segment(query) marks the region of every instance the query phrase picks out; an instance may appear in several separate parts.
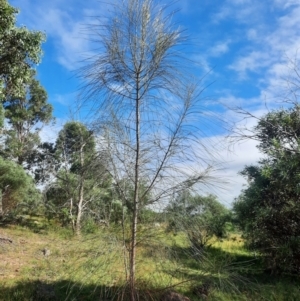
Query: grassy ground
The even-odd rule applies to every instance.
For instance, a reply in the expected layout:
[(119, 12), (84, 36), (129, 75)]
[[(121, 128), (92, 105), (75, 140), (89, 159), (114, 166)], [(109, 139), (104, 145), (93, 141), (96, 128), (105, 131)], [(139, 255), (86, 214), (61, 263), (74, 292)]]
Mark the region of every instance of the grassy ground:
[[(71, 232), (54, 225), (47, 225), (41, 220), (29, 220), (21, 226), (12, 225), (0, 228), (0, 238), (9, 238), (12, 242), (3, 239), (0, 243), (0, 300), (10, 301), (49, 300), (121, 300), (124, 292), (125, 272), (124, 250), (120, 237), (120, 228), (113, 229), (101, 228), (94, 234), (84, 235), (80, 238), (74, 238)], [(263, 273), (259, 258), (245, 250), (243, 240), (239, 234), (231, 235), (227, 239), (211, 241), (211, 246), (205, 252), (193, 249), (188, 244), (183, 235), (166, 234), (163, 229), (151, 228), (142, 229), (139, 242), (138, 255), (138, 284), (141, 294), (151, 300), (162, 290), (167, 287), (171, 288), (187, 296), (192, 300), (210, 300), (214, 301), (245, 300), (289, 301), (300, 300), (300, 278), (288, 276), (275, 277)], [(50, 250), (50, 256), (44, 256), (44, 249)]]

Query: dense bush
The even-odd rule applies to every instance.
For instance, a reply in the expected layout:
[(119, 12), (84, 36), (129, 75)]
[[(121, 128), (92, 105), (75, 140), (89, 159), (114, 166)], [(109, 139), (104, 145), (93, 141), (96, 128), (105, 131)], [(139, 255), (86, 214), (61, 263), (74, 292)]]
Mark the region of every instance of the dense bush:
[(11, 161), (5, 160), (0, 157), (0, 186), (1, 194), (0, 211), (0, 215), (12, 214), (12, 213), (17, 211), (19, 212), (23, 211), (28, 212), (32, 212), (37, 209), (39, 203), (40, 204), (41, 197), (40, 194), (35, 187), (33, 180), (24, 170), (21, 166)]
[(214, 235), (218, 237), (224, 237), (226, 234), (226, 224), (230, 219), (230, 213), (228, 209), (218, 201), (216, 196), (212, 195), (205, 196), (195, 195), (185, 192), (178, 196), (170, 202), (165, 211), (166, 211), (168, 222), (168, 230), (176, 232), (180, 231), (184, 231), (189, 239), (193, 247), (199, 248), (203, 248)]
[(275, 272), (286, 271), (300, 274), (300, 163), (300, 148), (299, 144), (300, 132), (300, 107), (296, 106), (288, 110), (280, 110), (267, 114), (258, 124), (255, 129), (257, 136), (260, 141), (259, 148), (266, 156), (264, 160), (261, 160), (257, 166), (248, 166), (240, 173), (248, 179), (248, 188), (244, 190), (234, 204), (234, 208), (236, 220), (244, 231), (250, 247), (259, 251), (264, 255), (268, 268)]

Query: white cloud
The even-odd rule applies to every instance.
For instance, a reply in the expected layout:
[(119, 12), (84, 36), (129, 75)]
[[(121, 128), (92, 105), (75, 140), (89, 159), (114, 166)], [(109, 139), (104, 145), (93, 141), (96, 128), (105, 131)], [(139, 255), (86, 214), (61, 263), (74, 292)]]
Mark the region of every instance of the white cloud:
[[(46, 33), (48, 41), (46, 42), (54, 44), (56, 51), (55, 59), (68, 70), (73, 70), (77, 68), (80, 61), (85, 57), (91, 54), (91, 43), (83, 32), (85, 25), (94, 22), (92, 16), (97, 15), (97, 12), (101, 12), (101, 8), (103, 8), (104, 4), (100, 5), (97, 1), (93, 0), (85, 4), (87, 9), (80, 9), (80, 5), (73, 6), (68, 2), (59, 0), (46, 2), (39, 2), (39, 4), (34, 5), (28, 0), (18, 1), (14, 0), (12, 4), (20, 7), (21, 13), (18, 19), (20, 23), (24, 23), (30, 28), (42, 31)], [(93, 11), (87, 7), (94, 7)]]
[(270, 65), (270, 61), (272, 61), (272, 57), (271, 57), (266, 53), (258, 51), (252, 51), (251, 53), (246, 56), (241, 57), (235, 61), (232, 65), (229, 66), (229, 69), (231, 69), (235, 71), (239, 74), (239, 79), (245, 79), (247, 76), (247, 72), (251, 71), (252, 72), (257, 72), (261, 69)]
[(248, 30), (247, 33), (247, 38), (250, 40), (256, 40), (258, 35), (258, 33), (256, 29), (252, 28)]
[[(217, 195), (219, 200), (227, 206), (229, 207), (237, 196), (238, 197), (247, 182), (242, 176), (237, 173), (244, 169), (245, 165), (255, 165), (262, 156), (256, 147), (257, 143), (256, 141), (250, 139), (239, 142), (233, 143), (221, 136), (210, 137), (219, 141), (222, 145), (222, 149), (218, 152), (212, 148), (211, 151), (216, 153), (214, 155), (220, 158), (223, 163), (218, 168), (218, 165), (215, 166), (216, 170), (212, 175), (212, 182), (208, 181), (207, 185), (202, 185), (199, 192), (201, 194), (213, 194)], [(201, 139), (201, 143), (204, 143), (208, 148), (210, 147), (207, 143), (207, 139)], [(200, 165), (195, 164), (194, 167), (201, 166), (198, 168), (204, 168)], [(187, 168), (185, 165), (181, 168)]]
[(209, 63), (207, 56), (203, 54), (195, 54), (197, 55), (193, 55), (193, 57), (191, 59), (194, 64), (196, 64), (197, 68), (201, 68), (200, 69), (204, 74), (209, 73), (211, 75), (213, 73), (213, 69), (211, 65)]
[(224, 5), (219, 11), (220, 12), (215, 13), (213, 17), (213, 19), (212, 17), (214, 23), (218, 23), (227, 18), (231, 15), (232, 11), (229, 7)]
[(240, 114), (236, 114), (236, 109), (241, 108), (247, 109), (249, 111), (254, 111), (258, 112), (261, 108), (265, 109), (264, 107), (265, 105), (263, 101), (263, 96), (261, 95), (256, 96), (258, 97), (245, 98), (241, 97), (237, 97), (231, 94), (231, 91), (224, 91), (223, 96), (218, 99), (218, 103), (230, 110), (226, 112), (226, 119), (230, 121), (235, 121), (239, 120), (244, 117)]
[(279, 78), (286, 75), (286, 69), (288, 61), (287, 58), (292, 58), (300, 47), (300, 35), (299, 37), (300, 27), (299, 19), (300, 11), (300, 4), (298, 1), (298, 5), (287, 11), (285, 15), (277, 19), (277, 22), (272, 26), (273, 30), (270, 32), (259, 30), (259, 25), (257, 25), (257, 29), (253, 27), (247, 31), (247, 36), (251, 39), (255, 39), (255, 44), (251, 45), (247, 45), (243, 52), (246, 53), (237, 58), (229, 67), (229, 68), (238, 72), (240, 79), (246, 79), (248, 72), (261, 72), (264, 68), (265, 70), (266, 81), (274, 82), (274, 78)]
[[(247, 182), (242, 176), (238, 174), (247, 165), (255, 165), (263, 155), (259, 153), (257, 147), (258, 142), (254, 140), (250, 139), (246, 139), (246, 140), (238, 142), (233, 143), (229, 141), (227, 145), (220, 154), (224, 161), (223, 168), (219, 173), (219, 176), (226, 181), (226, 185), (224, 190), (220, 190), (216, 192), (220, 200), (228, 206), (230, 206), (236, 197), (238, 197)], [(248, 126), (251, 127), (251, 124), (256, 124), (256, 120), (254, 119), (252, 120), (248, 120)]]
[(285, 9), (295, 5), (297, 5), (295, 6), (299, 5), (299, 0), (274, 0), (274, 4), (278, 6), (278, 7), (282, 7), (285, 8)]
[[(83, 53), (89, 51), (89, 42), (85, 38), (82, 33), (82, 21), (75, 21), (68, 13), (58, 9), (50, 9), (47, 14), (47, 15), (43, 17), (42, 21), (39, 21), (39, 28), (43, 28), (47, 33), (49, 37), (53, 39), (56, 49), (58, 62), (66, 68), (72, 70), (78, 66), (78, 63), (82, 57)], [(40, 10), (40, 18), (42, 14)]]
[(69, 93), (67, 94), (55, 94), (50, 98), (51, 102), (60, 104), (64, 106), (68, 106), (73, 105), (77, 98), (77, 94), (75, 93)]
[(54, 143), (56, 140), (57, 136), (59, 132), (62, 127), (62, 125), (45, 125), (47, 126), (43, 126), (43, 127), (40, 133), (39, 133), (41, 141), (44, 142)]
[(228, 41), (220, 42), (215, 45), (208, 51), (208, 55), (212, 56), (213, 57), (218, 57), (228, 52), (229, 50), (229, 46), (231, 42), (231, 40), (226, 40)]
[(42, 142), (47, 142), (54, 143), (56, 140), (59, 132), (67, 121), (67, 119), (57, 118), (55, 119), (55, 123), (43, 126), (39, 134)]
[(233, 19), (242, 24), (249, 24), (257, 22), (261, 18), (261, 14), (263, 5), (260, 1), (246, 0), (228, 0), (223, 2), (223, 5), (219, 8), (218, 12), (214, 14), (213, 19), (213, 23), (218, 23), (224, 20)]

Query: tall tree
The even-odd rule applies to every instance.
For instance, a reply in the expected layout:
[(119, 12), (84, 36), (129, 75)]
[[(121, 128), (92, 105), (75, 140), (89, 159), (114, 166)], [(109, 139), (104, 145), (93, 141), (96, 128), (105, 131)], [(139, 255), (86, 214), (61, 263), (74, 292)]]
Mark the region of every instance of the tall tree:
[[(16, 17), (18, 10), (9, 5), (6, 0), (0, 0), (0, 100), (1, 104), (0, 109), (0, 124), (4, 138), (5, 146), (1, 149), (2, 156), (14, 160), (23, 165), (39, 142), (38, 133), (38, 126), (40, 127), (42, 123), (46, 123), (50, 121), (52, 112), (52, 107), (47, 102), (47, 95), (45, 91), (34, 77), (35, 75), (34, 66), (39, 63), (42, 52), (41, 45), (45, 38), (43, 33), (36, 31), (31, 31), (24, 27), (16, 27)], [(3, 130), (4, 118), (8, 121), (8, 127)]]
[[(200, 139), (201, 135), (197, 124), (204, 126), (205, 117), (200, 108), (201, 92), (197, 84), (191, 83), (192, 79), (180, 56), (180, 47), (185, 40), (181, 31), (172, 24), (172, 14), (167, 14), (165, 8), (157, 5), (151, 0), (123, 0), (112, 7), (112, 17), (104, 24), (90, 26), (90, 31), (100, 52), (91, 58), (88, 64), (81, 69), (80, 75), (84, 82), (83, 97), (88, 101), (94, 101), (93, 107), (97, 113), (95, 124), (104, 140), (103, 144), (112, 176), (118, 188), (124, 207), (126, 203), (126, 187), (122, 186), (124, 178), (130, 179), (133, 190), (130, 209), (131, 231), (129, 237), (123, 240), (127, 248), (129, 257), (128, 281), (131, 301), (137, 300), (136, 279), (136, 260), (140, 210), (146, 195), (152, 195), (147, 205), (152, 205), (176, 192), (206, 181), (212, 166), (203, 159), (209, 157)], [(196, 166), (194, 162), (203, 163), (204, 167)], [(142, 181), (144, 189), (140, 190)]]
[[(60, 166), (56, 175), (57, 180), (49, 191), (48, 196), (53, 199), (54, 203), (68, 204), (68, 210), (69, 218), (72, 222), (74, 231), (79, 236), (81, 232), (81, 223), (83, 214), (87, 211), (89, 205), (95, 198), (99, 198), (101, 194), (100, 187), (105, 186), (107, 179), (105, 176), (105, 168), (95, 150), (95, 142), (93, 132), (89, 131), (81, 122), (67, 122), (59, 133), (56, 143), (54, 156), (56, 163)], [(62, 206), (66, 209), (66, 204)]]
[(8, 122), (8, 128), (4, 130), (5, 140), (5, 147), (3, 151), (3, 155), (8, 158), (16, 160), (18, 164), (23, 165), (24, 162), (30, 163), (30, 156), (39, 143), (39, 131), (42, 125), (48, 123), (52, 118), (52, 106), (47, 101), (47, 93), (37, 80), (33, 77), (34, 73), (32, 71), (32, 76), (29, 81), (25, 85), (25, 89), (26, 93), (23, 97), (19, 97), (12, 95), (8, 97), (2, 102), (5, 110), (5, 117)]
[(63, 128), (59, 133), (56, 143), (56, 150), (58, 155), (63, 158), (62, 162), (66, 162), (67, 165), (70, 165), (71, 170), (76, 171), (78, 167), (83, 166), (84, 161), (89, 161), (91, 156), (95, 155), (95, 142), (93, 132), (88, 130), (85, 125), (79, 122), (73, 121), (66, 123)]
[(45, 37), (43, 33), (36, 31), (30, 31), (25, 27), (18, 27), (15, 25), (16, 21), (16, 16), (18, 10), (9, 5), (6, 0), (0, 0), (0, 100), (2, 101), (6, 100), (8, 96), (20, 97), (24, 97), (26, 93), (24, 86), (32, 77), (32, 66), (39, 63), (42, 51), (41, 48), (41, 43), (44, 41)]

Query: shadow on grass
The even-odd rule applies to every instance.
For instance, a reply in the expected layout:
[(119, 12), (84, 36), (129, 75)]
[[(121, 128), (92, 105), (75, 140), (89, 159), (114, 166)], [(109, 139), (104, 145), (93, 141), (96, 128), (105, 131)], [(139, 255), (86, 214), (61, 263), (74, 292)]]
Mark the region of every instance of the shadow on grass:
[[(111, 301), (130, 301), (130, 295), (128, 286), (119, 287), (117, 286), (109, 286), (87, 285), (80, 283), (75, 283), (70, 281), (44, 282), (38, 280), (36, 281), (31, 281), (18, 283), (13, 286), (2, 288), (0, 292), (0, 300), (3, 301)], [(159, 300), (164, 291), (163, 289), (146, 288), (145, 284), (142, 283), (136, 293), (136, 300), (143, 301), (150, 301)]]
[(234, 300), (285, 300), (300, 300), (300, 276), (281, 274), (283, 275), (271, 275), (264, 272), (262, 258), (244, 254), (237, 254), (225, 251), (219, 248), (213, 247), (204, 248), (200, 250), (192, 247), (181, 247), (176, 245), (171, 247), (171, 252), (173, 255), (174, 260), (181, 263), (182, 268), (176, 270), (174, 276), (185, 279), (190, 279), (191, 283), (200, 284), (210, 283), (212, 290), (230, 294), (231, 298), (235, 297), (243, 299), (231, 299)]
[(11, 301), (66, 301), (70, 300), (74, 301), (85, 300), (90, 301), (95, 300), (113, 300), (113, 291), (116, 291), (116, 289), (101, 286), (83, 285), (79, 283), (73, 283), (69, 281), (49, 282), (43, 282), (38, 280), (36, 281), (22, 282), (10, 287), (5, 287), (1, 289), (0, 296), (0, 300)]
[(220, 266), (226, 265), (235, 266), (236, 269), (241, 268), (240, 272), (245, 273), (250, 273), (256, 271), (260, 271), (261, 267), (261, 259), (254, 256), (241, 254), (236, 254), (222, 250), (222, 249), (210, 246), (210, 247), (199, 248), (189, 247), (183, 247), (175, 245), (170, 248), (170, 254), (172, 254), (172, 257), (188, 268), (197, 270), (202, 267), (204, 262), (209, 262), (213, 265)]
[(5, 228), (14, 225), (20, 226), (26, 228), (35, 233), (44, 234), (48, 231), (49, 225), (46, 220), (43, 219), (42, 221), (37, 217), (32, 216), (28, 217), (29, 216), (18, 215), (20, 216), (7, 217), (7, 218), (0, 221), (0, 227)]

